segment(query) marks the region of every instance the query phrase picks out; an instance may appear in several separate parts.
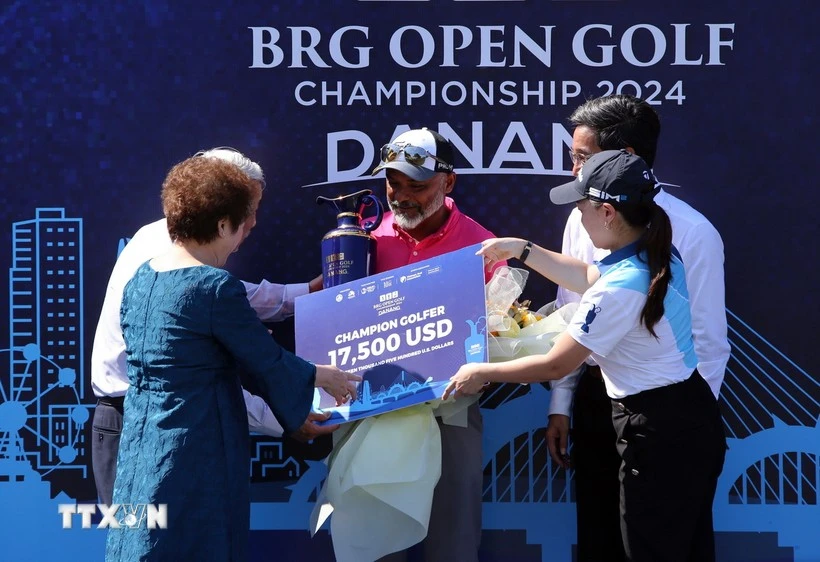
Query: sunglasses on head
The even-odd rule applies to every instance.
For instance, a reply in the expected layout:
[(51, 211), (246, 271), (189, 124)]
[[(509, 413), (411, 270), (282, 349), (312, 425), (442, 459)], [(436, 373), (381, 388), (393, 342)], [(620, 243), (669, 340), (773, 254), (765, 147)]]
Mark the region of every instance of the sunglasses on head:
[(427, 158), (431, 158), (446, 168), (447, 170), (452, 171), (453, 166), (445, 161), (430, 153), (424, 148), (408, 144), (400, 145), (393, 143), (388, 143), (383, 146), (380, 151), (380, 158), (383, 163), (388, 163), (397, 159), (400, 153), (404, 153), (404, 157), (405, 161), (412, 165), (421, 167)]

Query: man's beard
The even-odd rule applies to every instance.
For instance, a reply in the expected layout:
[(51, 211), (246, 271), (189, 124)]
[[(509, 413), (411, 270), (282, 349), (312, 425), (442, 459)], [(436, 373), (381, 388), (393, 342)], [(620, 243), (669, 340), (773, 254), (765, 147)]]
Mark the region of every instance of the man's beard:
[[(416, 228), (425, 220), (437, 211), (444, 205), (445, 199), (445, 193), (440, 190), (434, 198), (427, 206), (423, 208), (417, 204), (412, 204), (404, 205), (387, 200), (390, 208), (394, 214), (394, 221), (398, 226), (404, 230), (412, 230)], [(409, 217), (400, 212), (403, 210), (412, 210), (416, 211), (415, 215)]]

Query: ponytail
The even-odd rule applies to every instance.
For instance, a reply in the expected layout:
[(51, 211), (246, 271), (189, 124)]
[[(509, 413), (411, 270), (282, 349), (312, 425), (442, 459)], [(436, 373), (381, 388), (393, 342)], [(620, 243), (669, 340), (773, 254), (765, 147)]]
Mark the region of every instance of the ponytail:
[(672, 253), (672, 230), (669, 218), (665, 211), (652, 201), (635, 204), (613, 203), (613, 207), (620, 213), (627, 224), (632, 227), (646, 228), (646, 232), (639, 240), (637, 249), (638, 255), (645, 254), (650, 273), (650, 281), (646, 301), (640, 315), (640, 321), (654, 337), (658, 337), (653, 328), (664, 315), (664, 300), (667, 293), (668, 286), (672, 279), (670, 264)]
[(656, 338), (658, 337), (654, 330), (654, 326), (659, 322), (664, 313), (664, 300), (667, 293), (668, 286), (672, 279), (670, 264), (672, 253), (672, 230), (669, 218), (665, 211), (652, 201), (650, 212), (650, 220), (646, 233), (639, 245), (638, 250), (646, 253), (650, 274), (650, 282), (646, 302), (641, 312), (640, 319), (650, 333)]

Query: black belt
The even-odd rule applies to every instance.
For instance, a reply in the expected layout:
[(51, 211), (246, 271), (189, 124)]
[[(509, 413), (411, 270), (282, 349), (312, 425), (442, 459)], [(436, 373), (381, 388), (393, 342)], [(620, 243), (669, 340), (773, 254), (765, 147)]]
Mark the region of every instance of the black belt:
[(104, 396), (98, 398), (98, 404), (106, 405), (112, 407), (116, 409), (122, 414), (124, 402), (124, 396)]
[(591, 365), (587, 364), (586, 367), (585, 372), (597, 379), (602, 379), (602, 375), (600, 367), (597, 365)]
[(680, 404), (687, 404), (691, 407), (704, 409), (701, 405), (702, 403), (711, 404), (714, 400), (708, 385), (696, 369), (688, 378), (682, 381), (668, 385), (645, 390), (619, 399), (612, 399), (615, 410), (641, 412), (650, 408), (656, 411), (672, 411)]

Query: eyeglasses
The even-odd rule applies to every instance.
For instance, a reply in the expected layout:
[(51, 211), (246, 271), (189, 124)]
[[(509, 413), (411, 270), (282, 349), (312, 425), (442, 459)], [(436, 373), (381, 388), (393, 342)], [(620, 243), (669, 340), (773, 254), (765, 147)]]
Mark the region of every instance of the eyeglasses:
[(427, 158), (431, 158), (446, 168), (447, 170), (452, 171), (453, 165), (448, 163), (434, 155), (429, 153), (425, 148), (415, 146), (410, 144), (400, 145), (392, 143), (388, 143), (383, 146), (380, 151), (380, 158), (383, 163), (394, 162), (400, 153), (404, 153), (404, 157), (405, 161), (412, 165), (421, 167)]
[(570, 149), (568, 153), (571, 160), (574, 165), (582, 165), (593, 155), (587, 154), (577, 153)]

